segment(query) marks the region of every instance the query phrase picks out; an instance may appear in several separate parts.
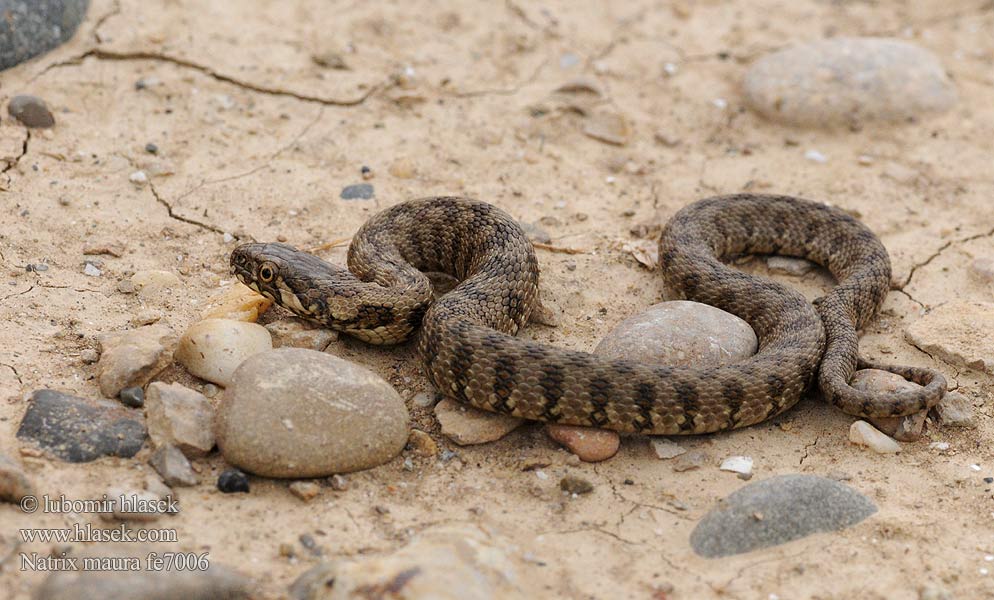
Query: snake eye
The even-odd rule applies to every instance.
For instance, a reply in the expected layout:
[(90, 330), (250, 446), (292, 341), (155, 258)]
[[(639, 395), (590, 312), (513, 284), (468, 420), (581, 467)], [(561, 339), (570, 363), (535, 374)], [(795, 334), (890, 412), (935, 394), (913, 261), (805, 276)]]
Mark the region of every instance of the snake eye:
[(263, 283), (269, 283), (274, 279), (275, 275), (275, 271), (272, 265), (267, 263), (261, 266), (258, 272), (259, 278)]

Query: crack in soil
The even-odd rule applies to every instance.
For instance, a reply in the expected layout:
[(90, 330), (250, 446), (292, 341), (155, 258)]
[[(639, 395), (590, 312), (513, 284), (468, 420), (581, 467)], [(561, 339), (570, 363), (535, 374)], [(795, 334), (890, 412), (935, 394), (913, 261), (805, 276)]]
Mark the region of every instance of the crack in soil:
[(806, 460), (809, 456), (809, 450), (817, 445), (820, 440), (820, 436), (816, 436), (813, 442), (809, 444), (804, 444), (804, 452), (803, 456), (799, 459), (799, 465), (803, 465), (804, 460)]
[[(188, 224), (193, 225), (202, 229), (221, 234), (227, 233), (222, 229), (214, 225), (179, 215), (174, 212), (173, 206), (158, 193), (153, 182), (149, 181), (149, 188), (156, 201), (167, 209), (167, 213), (170, 218)], [(231, 234), (236, 239), (240, 238)]]
[[(905, 280), (897, 290), (904, 291), (904, 288), (910, 284), (915, 274), (919, 268), (925, 267), (951, 247), (961, 245), (979, 239), (987, 237), (994, 237), (994, 227), (987, 231), (956, 240), (951, 240), (945, 243), (926, 259), (922, 262), (913, 265), (908, 275)], [(912, 296), (908, 295), (909, 299)]]
[(19, 373), (16, 368), (12, 365), (5, 363), (0, 363), (0, 366), (6, 367), (10, 369), (13, 373), (18, 382), (23, 385), (23, 381)]
[(25, 135), (20, 154), (15, 157), (6, 160), (7, 164), (0, 172), (0, 174), (5, 174), (13, 168), (18, 165), (20, 161), (29, 151), (29, 144), (31, 137), (31, 130), (25, 127)]
[(0, 302), (5, 301), (11, 298), (29, 293), (36, 287), (32, 284), (26, 289), (22, 291), (7, 295), (2, 298), (0, 298)]

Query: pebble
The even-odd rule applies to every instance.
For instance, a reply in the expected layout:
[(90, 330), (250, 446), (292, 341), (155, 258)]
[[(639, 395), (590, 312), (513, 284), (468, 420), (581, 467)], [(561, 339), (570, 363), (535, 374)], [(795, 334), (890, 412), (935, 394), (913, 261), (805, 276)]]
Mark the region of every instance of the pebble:
[(86, 348), (80, 352), (80, 358), (84, 363), (91, 364), (95, 363), (99, 360), (100, 354), (96, 349), (90, 348)]
[(178, 383), (167, 384), (162, 382), (154, 382), (148, 386), (145, 410), (149, 435), (156, 446), (175, 445), (186, 457), (201, 457), (210, 452), (214, 445), (213, 420), (214, 412), (209, 400), (201, 394)]
[(687, 450), (668, 439), (663, 437), (648, 437), (649, 445), (654, 455), (659, 459), (670, 459), (685, 454)]
[(338, 598), (359, 598), (370, 597), (368, 590), (397, 590), (381, 597), (444, 600), (516, 599), (523, 597), (512, 557), (515, 550), (487, 528), (469, 524), (446, 524), (432, 527), (421, 532), (405, 547), (385, 555), (320, 563), (302, 574), (290, 587), (290, 598), (297, 600), (332, 600)]
[(740, 318), (708, 305), (686, 301), (670, 301), (653, 305), (644, 311), (621, 322), (601, 340), (593, 353), (611, 359), (622, 359), (649, 364), (677, 366), (715, 366), (739, 361), (754, 354), (758, 346), (758, 341), (751, 327)]
[(149, 463), (159, 474), (168, 486), (193, 486), (198, 483), (198, 479), (189, 461), (180, 449), (171, 444), (164, 444), (159, 446), (149, 459)]
[(707, 558), (718, 558), (775, 546), (819, 532), (842, 530), (858, 523), (877, 511), (876, 506), (866, 497), (844, 484), (818, 476), (799, 474), (787, 474), (748, 484), (718, 502), (716, 506), (701, 519), (691, 534), (690, 543), (696, 553)]
[(994, 282), (994, 259), (983, 257), (972, 260), (970, 266), (970, 274), (975, 278), (982, 283), (990, 283)]
[(574, 475), (565, 475), (560, 481), (560, 489), (570, 494), (580, 495), (589, 493), (593, 491), (594, 487), (592, 483), (585, 479)]
[(272, 336), (274, 347), (293, 347), (321, 351), (325, 350), (329, 345), (338, 339), (338, 332), (333, 330), (323, 328), (303, 319), (295, 318), (289, 318), (270, 323), (265, 326)]
[(250, 288), (239, 282), (224, 289), (222, 293), (214, 296), (207, 301), (207, 306), (200, 319), (227, 319), (250, 322), (254, 322), (273, 305), (273, 301), (257, 293)]
[(43, 389), (33, 392), (30, 403), (22, 419), (17, 432), (17, 439), (32, 441), (62, 460), (75, 463), (92, 461), (103, 456), (133, 457), (141, 448), (147, 434), (139, 412), (122, 407), (119, 403), (99, 399), (95, 400), (80, 398), (52, 390)]
[(297, 481), (290, 484), (289, 487), (290, 492), (302, 500), (308, 502), (320, 494), (320, 486), (314, 482), (308, 481)]
[(230, 386), (235, 369), (249, 357), (272, 349), (272, 339), (268, 329), (255, 323), (226, 319), (206, 319), (191, 326), (182, 337), (174, 354), (175, 360), (195, 376), (225, 387)]
[(525, 233), (529, 240), (536, 243), (547, 244), (551, 243), (552, 239), (550, 234), (547, 231), (536, 224), (530, 223), (520, 223), (521, 228)]
[(525, 420), (506, 415), (481, 410), (468, 406), (463, 405), (446, 397), (434, 406), (435, 415), (441, 427), (441, 432), (455, 443), (461, 445), (471, 445), (487, 443), (499, 440), (522, 424)]
[[(895, 393), (899, 394), (905, 391), (911, 392), (922, 387), (905, 379), (899, 375), (886, 371), (874, 369), (864, 369), (855, 372), (850, 385), (857, 390), (884, 393)], [(915, 414), (902, 417), (870, 418), (866, 420), (883, 433), (900, 441), (909, 442), (917, 441), (921, 437), (926, 417), (926, 410)]]
[(951, 108), (956, 101), (956, 92), (939, 60), (929, 51), (907, 42), (884, 38), (848, 38), (840, 37), (797, 45), (768, 55), (755, 62), (746, 73), (744, 85), (747, 102), (752, 108), (770, 120), (786, 124), (816, 127), (857, 124), (868, 121), (902, 121), (929, 113), (941, 113)]
[(97, 340), (102, 349), (97, 367), (97, 377), (101, 393), (108, 398), (116, 398), (124, 388), (144, 386), (171, 363), (171, 349), (175, 344), (176, 338), (172, 330), (165, 326), (157, 325), (98, 336)]
[(955, 600), (955, 596), (940, 585), (930, 583), (919, 588), (918, 593), (919, 600)]
[(408, 412), (399, 394), (382, 378), (361, 366), (325, 353), (297, 348), (281, 348), (255, 355), (244, 362), (236, 371), (219, 407), (216, 424), (218, 444), (224, 457), (229, 463), (261, 476), (293, 478), (318, 477), (370, 468), (382, 464), (399, 454), (408, 440)]
[(88, 262), (84, 264), (83, 274), (92, 277), (99, 277), (102, 275), (102, 271), (92, 263)]
[(142, 408), (144, 405), (144, 390), (139, 386), (123, 388), (119, 394), (119, 398), (122, 404), (131, 408)]
[(804, 157), (805, 159), (816, 163), (823, 164), (828, 163), (828, 157), (819, 151), (815, 149), (810, 149), (805, 152)]
[(134, 288), (139, 291), (144, 295), (149, 295), (160, 292), (161, 290), (174, 288), (180, 286), (181, 282), (178, 276), (171, 272), (159, 270), (143, 270), (135, 273), (131, 278), (131, 282)]
[[(109, 543), (80, 549), (74, 548), (71, 555), (82, 563), (81, 557), (90, 557), (100, 561), (111, 559), (113, 564), (123, 566), (122, 570), (70, 569), (52, 571), (33, 593), (33, 600), (71, 600), (84, 599), (122, 600), (132, 598), (141, 598), (147, 600), (248, 600), (258, 593), (258, 584), (248, 577), (220, 564), (212, 552), (188, 570), (158, 568), (146, 558), (154, 552), (162, 556), (162, 548), (133, 544)], [(202, 551), (198, 550), (192, 556), (195, 562)]]
[(157, 154), (159, 150), (158, 146), (154, 143), (150, 142), (145, 145), (144, 149), (147, 153), (152, 154)]
[(962, 366), (994, 375), (994, 337), (988, 333), (994, 330), (994, 303), (972, 301), (954, 300), (935, 308), (910, 325), (905, 331), (906, 338), (913, 344), (929, 354), (935, 356), (948, 363)]
[(0, 22), (0, 70), (7, 69), (54, 48), (71, 38), (80, 24), (86, 16), (89, 0), (5, 0), (2, 5), (4, 17)]
[(388, 172), (394, 177), (401, 179), (412, 179), (416, 174), (416, 169), (414, 165), (410, 160), (404, 159), (397, 159), (388, 166)]
[(12, 98), (8, 105), (8, 112), (13, 117), (29, 128), (50, 128), (54, 126), (55, 122), (54, 117), (44, 101), (36, 96), (26, 95), (19, 95)]
[(224, 471), (219, 475), (216, 486), (222, 493), (236, 493), (241, 492), (248, 493), (250, 489), (248, 476), (243, 472), (237, 469), (232, 468)]
[(318, 53), (312, 55), (311, 58), (314, 63), (320, 66), (327, 68), (339, 70), (348, 70), (349, 68), (340, 53), (332, 51), (326, 51)]
[(707, 454), (699, 451), (692, 451), (679, 456), (673, 461), (672, 466), (673, 470), (677, 472), (683, 472), (698, 469), (704, 466), (709, 462), (710, 458)]
[(935, 414), (937, 422), (944, 427), (953, 427), (976, 428), (976, 423), (974, 417), (974, 413), (972, 404), (968, 398), (959, 392), (954, 391), (950, 391), (945, 394), (943, 398), (932, 410)]
[(849, 439), (851, 443), (859, 445), (867, 446), (877, 453), (885, 454), (890, 453), (897, 453), (901, 451), (900, 445), (895, 441), (881, 432), (865, 421), (860, 420), (853, 423), (850, 428), (849, 435)]
[(812, 271), (817, 265), (809, 261), (804, 259), (774, 255), (767, 258), (766, 261), (768, 269), (772, 272), (796, 276), (802, 276)]
[(425, 457), (435, 457), (439, 451), (438, 445), (429, 434), (418, 429), (412, 429), (408, 440), (407, 445), (415, 454)]
[(333, 490), (338, 491), (346, 491), (348, 488), (348, 478), (344, 476), (339, 474), (334, 474), (329, 479), (329, 483)]
[(16, 503), (26, 496), (35, 495), (34, 486), (20, 465), (12, 459), (0, 453), (0, 501), (5, 502)]
[(551, 439), (564, 446), (584, 462), (598, 462), (606, 460), (612, 457), (618, 452), (620, 445), (620, 437), (616, 432), (608, 430), (588, 427), (565, 425), (550, 423), (546, 425), (547, 433)]
[(137, 170), (139, 171), (132, 172), (129, 176), (129, 181), (134, 184), (140, 186), (147, 184), (149, 180), (147, 173), (143, 170)]
[(374, 185), (367, 183), (362, 183), (360, 184), (355, 184), (344, 187), (340, 194), (340, 198), (345, 200), (360, 199), (370, 199), (374, 197)]
[(589, 137), (612, 145), (623, 146), (629, 142), (632, 131), (627, 121), (621, 114), (610, 112), (599, 111), (592, 114), (584, 121), (583, 133)]
[(747, 480), (752, 477), (753, 461), (752, 457), (742, 456), (733, 456), (724, 459), (720, 465), (719, 469), (723, 471), (734, 472), (738, 474), (740, 478)]

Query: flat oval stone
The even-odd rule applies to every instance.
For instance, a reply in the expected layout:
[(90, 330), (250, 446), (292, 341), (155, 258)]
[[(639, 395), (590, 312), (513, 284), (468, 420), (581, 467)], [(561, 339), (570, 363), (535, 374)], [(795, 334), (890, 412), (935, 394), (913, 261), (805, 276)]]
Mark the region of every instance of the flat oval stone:
[(836, 38), (797, 45), (765, 56), (752, 65), (745, 77), (744, 85), (747, 102), (753, 109), (772, 121), (793, 125), (814, 126), (849, 125), (869, 121), (900, 121), (930, 113), (942, 113), (954, 105), (957, 94), (942, 65), (934, 54), (920, 47), (900, 40), (885, 38)]
[(247, 357), (272, 349), (272, 339), (268, 330), (260, 325), (243, 321), (224, 319), (206, 319), (192, 325), (181, 338), (173, 357), (192, 374), (203, 379), (224, 386), (229, 385), (235, 370)]
[(8, 105), (8, 111), (10, 115), (26, 126), (32, 128), (48, 128), (53, 127), (55, 123), (53, 115), (43, 100), (35, 96), (27, 95), (19, 95), (12, 98)]
[(604, 337), (593, 353), (611, 359), (624, 359), (642, 363), (675, 366), (711, 366), (732, 363), (754, 355), (758, 347), (758, 339), (748, 323), (736, 316), (709, 305), (687, 301), (672, 301), (659, 303), (623, 321)]
[(866, 497), (840, 482), (812, 475), (787, 474), (748, 484), (720, 501), (717, 506), (701, 519), (690, 536), (690, 543), (696, 553), (707, 558), (715, 558), (733, 555), (773, 546), (804, 537), (816, 532), (840, 530), (860, 522), (877, 511), (876, 506)]
[(216, 429), (217, 443), (227, 462), (254, 474), (269, 477), (294, 478), (320, 477), (370, 468), (386, 462), (401, 452), (408, 438), (408, 413), (403, 401), (390, 384), (363, 367), (325, 353), (299, 348), (281, 348), (254, 355), (245, 361), (234, 373), (230, 387), (225, 392), (217, 412)]

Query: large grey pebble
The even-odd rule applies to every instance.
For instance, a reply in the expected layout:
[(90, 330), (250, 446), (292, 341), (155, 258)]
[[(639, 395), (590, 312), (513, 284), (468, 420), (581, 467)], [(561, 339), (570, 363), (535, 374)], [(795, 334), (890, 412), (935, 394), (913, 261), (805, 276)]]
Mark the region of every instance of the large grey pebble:
[(9, 68), (35, 56), (48, 51), (71, 38), (86, 15), (89, 0), (0, 0), (0, 13), (5, 17), (0, 20), (0, 70)]
[(198, 484), (198, 479), (189, 461), (180, 449), (171, 444), (166, 444), (157, 448), (149, 460), (149, 464), (157, 471), (167, 485), (172, 486), (192, 486)]
[[(8, 105), (8, 113), (24, 125), (31, 128), (49, 128), (55, 125), (54, 117), (44, 101), (36, 96), (26, 95), (18, 95), (11, 99)], [(87, 268), (96, 270), (96, 277), (100, 274), (100, 270), (87, 262)]]
[(753, 355), (758, 348), (758, 341), (751, 327), (739, 317), (708, 305), (687, 301), (670, 301), (653, 305), (644, 311), (621, 322), (600, 341), (594, 353), (610, 359), (625, 359), (641, 363), (674, 366), (713, 366), (735, 362)]
[(771, 120), (788, 124), (807, 126), (849, 125), (869, 121), (899, 121), (948, 110), (956, 101), (957, 94), (942, 65), (934, 54), (914, 44), (890, 38), (836, 38), (797, 45), (760, 58), (747, 72), (744, 85), (747, 101), (752, 108)]
[(213, 430), (214, 409), (210, 402), (205, 396), (178, 383), (168, 384), (161, 382), (154, 382), (148, 386), (145, 408), (149, 435), (156, 446), (174, 445), (187, 457), (198, 457), (206, 455), (213, 448), (215, 441)]
[(104, 456), (132, 457), (141, 449), (147, 434), (139, 412), (123, 407), (115, 402), (80, 398), (52, 390), (37, 390), (32, 395), (31, 401), (17, 432), (17, 439), (32, 441), (61, 459), (70, 462), (88, 462)]
[(171, 351), (177, 340), (171, 329), (160, 325), (153, 325), (126, 331), (106, 334), (97, 337), (102, 349), (97, 368), (97, 375), (101, 393), (108, 398), (116, 398), (123, 388), (144, 386), (171, 362)]
[(868, 498), (842, 483), (813, 475), (787, 474), (748, 484), (725, 498), (698, 523), (690, 537), (691, 546), (701, 557), (716, 558), (738, 554), (782, 544), (817, 532), (840, 530), (858, 523), (876, 512), (877, 508)]
[[(78, 554), (79, 570), (56, 571), (50, 574), (34, 592), (34, 600), (77, 600), (81, 599), (128, 600), (139, 598), (146, 600), (238, 600), (250, 598), (258, 590), (251, 580), (242, 574), (218, 563), (213, 553), (207, 555), (208, 568), (204, 570), (150, 569), (145, 559), (152, 551), (161, 556), (166, 551), (177, 552), (175, 548), (145, 546), (132, 548), (136, 544), (107, 544), (90, 547)], [(95, 569), (85, 570), (83, 560), (104, 557), (118, 559), (126, 569), (101, 571)]]
[(525, 597), (516, 582), (516, 571), (509, 546), (498, 536), (478, 526), (458, 523), (434, 527), (422, 532), (408, 545), (390, 554), (350, 561), (337, 561), (333, 563), (320, 563), (302, 574), (291, 587), (289, 596), (295, 600), (341, 600), (366, 596), (365, 590), (397, 589), (399, 593), (390, 596), (400, 598), (430, 598), (434, 600), (489, 600), (494, 599), (517, 600)]
[(386, 462), (401, 452), (408, 438), (408, 413), (403, 401), (390, 384), (363, 367), (325, 353), (297, 348), (280, 348), (252, 356), (236, 370), (219, 406), (216, 424), (217, 441), (224, 457), (231, 464), (260, 476), (293, 478), (318, 477), (370, 468)]

